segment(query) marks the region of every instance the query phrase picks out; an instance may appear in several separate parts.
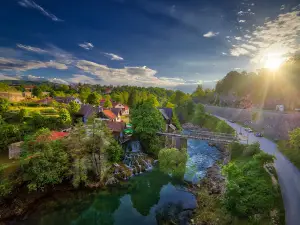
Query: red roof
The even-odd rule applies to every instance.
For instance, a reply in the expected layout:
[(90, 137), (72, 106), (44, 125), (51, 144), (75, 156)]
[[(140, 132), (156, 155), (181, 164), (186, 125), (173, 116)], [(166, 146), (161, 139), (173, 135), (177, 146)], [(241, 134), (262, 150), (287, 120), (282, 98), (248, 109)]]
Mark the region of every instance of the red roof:
[(69, 133), (67, 132), (62, 132), (52, 131), (51, 133), (50, 140), (52, 140), (52, 141), (61, 139), (67, 136), (68, 136)]
[(130, 108), (126, 105), (124, 105), (125, 110), (128, 110)]
[(55, 131), (51, 131), (50, 136), (45, 136), (41, 135), (38, 137), (37, 137), (36, 141), (52, 141), (61, 139), (65, 137), (70, 133), (66, 132), (61, 132)]
[(116, 115), (110, 110), (103, 110), (104, 115), (110, 119), (115, 119), (116, 117)]

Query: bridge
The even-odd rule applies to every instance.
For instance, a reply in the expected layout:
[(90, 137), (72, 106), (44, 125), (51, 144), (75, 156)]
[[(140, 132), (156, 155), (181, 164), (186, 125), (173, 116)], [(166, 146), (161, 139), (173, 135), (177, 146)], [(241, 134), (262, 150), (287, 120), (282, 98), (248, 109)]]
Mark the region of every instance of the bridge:
[(165, 136), (170, 137), (188, 139), (192, 139), (203, 140), (215, 143), (224, 143), (226, 144), (238, 141), (238, 138), (235, 136), (231, 134), (222, 133), (218, 133), (205, 131), (189, 130), (191, 132), (184, 134), (177, 133), (157, 132), (157, 135)]

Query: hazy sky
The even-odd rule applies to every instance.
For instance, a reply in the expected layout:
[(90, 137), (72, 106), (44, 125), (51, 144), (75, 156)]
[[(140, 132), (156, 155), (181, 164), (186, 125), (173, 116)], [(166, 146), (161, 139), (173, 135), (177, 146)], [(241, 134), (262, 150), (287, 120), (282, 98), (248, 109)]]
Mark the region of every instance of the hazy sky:
[(287, 56), (299, 50), (300, 22), (300, 0), (171, 0), (49, 0), (2, 0), (0, 10), (0, 79), (20, 79), (24, 78), (33, 80), (46, 79), (59, 83), (70, 83), (75, 82), (109, 84), (123, 84), (177, 88), (187, 91), (199, 84), (209, 87), (231, 70), (241, 70), (253, 71), (264, 66), (265, 59), (274, 55)]

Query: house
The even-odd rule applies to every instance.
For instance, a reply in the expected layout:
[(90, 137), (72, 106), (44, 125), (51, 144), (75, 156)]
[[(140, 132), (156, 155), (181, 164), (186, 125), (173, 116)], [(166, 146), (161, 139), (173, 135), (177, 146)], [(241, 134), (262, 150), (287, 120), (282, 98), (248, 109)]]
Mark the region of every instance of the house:
[(111, 110), (107, 109), (105, 109), (101, 112), (102, 114), (102, 118), (105, 118), (111, 121), (118, 122), (122, 121), (121, 120), (121, 119), (118, 112), (116, 110), (115, 113)]
[(121, 121), (122, 111), (122, 109), (118, 108), (112, 108), (111, 110), (116, 116), (116, 121), (119, 121), (117, 122)]
[(89, 118), (96, 114), (97, 115), (99, 115), (102, 110), (103, 110), (102, 107), (98, 106), (100, 107), (95, 107), (89, 104), (82, 104), (80, 109), (76, 114), (75, 116), (82, 119), (82, 122), (86, 123)]
[[(15, 159), (19, 158), (22, 150), (22, 144), (24, 143), (22, 140), (21, 142), (17, 142), (10, 145), (9, 146), (9, 159)], [(51, 141), (59, 140), (67, 136), (70, 133), (66, 132), (51, 131), (50, 136), (46, 138)], [(39, 137), (35, 140), (38, 141), (39, 141)]]
[(176, 127), (172, 124), (173, 110), (172, 108), (158, 108), (158, 109), (161, 113), (166, 122), (166, 127), (165, 131), (168, 132), (174, 132), (176, 129)]
[(111, 88), (106, 88), (104, 92), (106, 94), (111, 94), (112, 90)]
[(74, 101), (79, 104), (81, 105), (83, 103), (80, 101), (81, 100), (75, 97), (54, 97), (54, 100), (60, 103), (68, 104), (72, 101)]
[(50, 97), (46, 97), (46, 98), (36, 101), (35, 103), (39, 104), (48, 105), (52, 103), (53, 101), (54, 100)]
[(125, 129), (126, 125), (124, 122), (107, 121), (106, 121), (105, 122), (106, 126), (111, 130), (114, 137), (118, 140), (123, 139), (123, 130)]
[(122, 115), (129, 115), (129, 107), (127, 105), (119, 103), (113, 103), (112, 106), (113, 104), (113, 108), (117, 108), (122, 109)]

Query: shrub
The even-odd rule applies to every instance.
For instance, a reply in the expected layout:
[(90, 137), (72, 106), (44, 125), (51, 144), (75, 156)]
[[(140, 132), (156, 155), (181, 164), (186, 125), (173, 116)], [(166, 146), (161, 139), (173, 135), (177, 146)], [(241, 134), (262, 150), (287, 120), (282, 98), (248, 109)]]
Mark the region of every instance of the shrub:
[(57, 111), (54, 109), (50, 108), (48, 109), (44, 109), (40, 110), (41, 113), (48, 114), (57, 114)]

